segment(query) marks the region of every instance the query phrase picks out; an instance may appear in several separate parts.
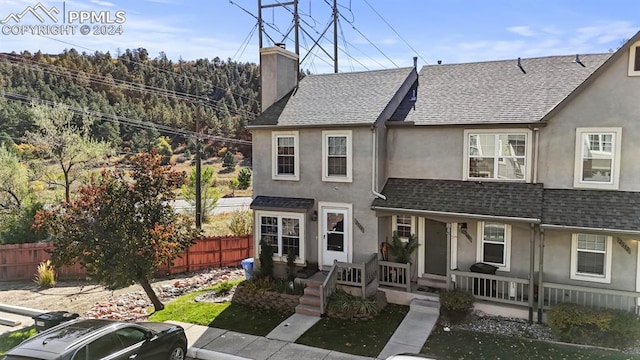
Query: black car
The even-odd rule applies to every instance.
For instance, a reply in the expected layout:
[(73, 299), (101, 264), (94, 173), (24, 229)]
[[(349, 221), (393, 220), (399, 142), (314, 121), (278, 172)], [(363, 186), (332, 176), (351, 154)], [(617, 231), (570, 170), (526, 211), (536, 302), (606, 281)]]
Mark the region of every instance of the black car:
[(75, 320), (61, 324), (45, 331), (23, 342), (6, 353), (2, 360), (118, 360), (122, 359), (151, 360), (184, 360), (186, 356), (187, 339), (183, 328), (177, 325), (161, 323), (145, 322), (132, 323), (98, 319)]

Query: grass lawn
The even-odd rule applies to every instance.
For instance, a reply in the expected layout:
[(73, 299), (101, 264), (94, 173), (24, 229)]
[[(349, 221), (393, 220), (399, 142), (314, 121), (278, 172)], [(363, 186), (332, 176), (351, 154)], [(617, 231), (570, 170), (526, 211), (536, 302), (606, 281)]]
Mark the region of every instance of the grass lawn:
[(408, 306), (388, 304), (375, 319), (363, 321), (353, 321), (330, 318), (323, 318), (299, 338), (296, 343), (332, 350), (364, 356), (377, 357), (408, 311)]
[(613, 360), (632, 359), (640, 359), (640, 357), (625, 354), (621, 352), (554, 344), (545, 342), (499, 335), (490, 334), (460, 330), (452, 330), (446, 333), (440, 328), (436, 328), (420, 352), (423, 354), (434, 357), (440, 360), (467, 359), (569, 359), (609, 359)]
[(28, 327), (16, 331), (7, 333), (0, 335), (0, 355), (3, 355), (7, 351), (19, 344), (23, 341), (37, 334), (35, 327)]

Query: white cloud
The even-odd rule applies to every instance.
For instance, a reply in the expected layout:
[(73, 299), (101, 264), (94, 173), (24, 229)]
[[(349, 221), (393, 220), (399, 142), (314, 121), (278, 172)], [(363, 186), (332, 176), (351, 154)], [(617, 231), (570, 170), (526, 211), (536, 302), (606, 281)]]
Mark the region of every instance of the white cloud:
[(514, 26), (506, 28), (508, 32), (509, 31), (518, 35), (526, 37), (531, 37), (537, 35), (537, 33), (532, 29), (528, 26)]
[(90, 2), (97, 5), (105, 7), (115, 7), (115, 4), (112, 3), (107, 1), (93, 0), (90, 1)]

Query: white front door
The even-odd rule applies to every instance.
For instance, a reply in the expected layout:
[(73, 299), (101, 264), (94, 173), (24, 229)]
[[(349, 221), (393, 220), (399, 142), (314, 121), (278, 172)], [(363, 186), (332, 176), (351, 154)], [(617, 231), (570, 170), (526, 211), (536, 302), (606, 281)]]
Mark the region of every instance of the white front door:
[(348, 262), (349, 240), (350, 219), (348, 217), (348, 209), (344, 208), (322, 207), (321, 227), (322, 235), (322, 265), (328, 266), (332, 266), (335, 261), (344, 262)]

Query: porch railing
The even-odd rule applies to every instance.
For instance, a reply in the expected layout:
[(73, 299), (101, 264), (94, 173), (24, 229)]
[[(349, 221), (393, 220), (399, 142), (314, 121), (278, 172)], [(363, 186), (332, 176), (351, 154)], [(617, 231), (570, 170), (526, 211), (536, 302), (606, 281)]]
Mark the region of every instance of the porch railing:
[(362, 297), (366, 297), (366, 288), (372, 281), (376, 279), (377, 273), (377, 261), (378, 254), (374, 253), (369, 256), (364, 263), (357, 263), (335, 262), (326, 278), (320, 288), (321, 313), (325, 313), (327, 300), (335, 291), (338, 284), (352, 286), (361, 288), (362, 293)]
[(457, 288), (472, 294), (479, 299), (518, 305), (528, 305), (529, 280), (517, 278), (500, 276), (480, 273), (452, 270), (451, 274), (455, 275), (455, 284)]
[(409, 292), (411, 289), (411, 282), (410, 265), (409, 263), (405, 264), (386, 261), (378, 261), (378, 283), (381, 285), (404, 288)]
[(334, 293), (336, 289), (337, 275), (337, 269), (335, 264), (330, 270), (327, 276), (320, 287), (320, 310), (323, 315), (326, 311), (326, 307), (328, 298)]
[(548, 309), (558, 304), (565, 303), (573, 303), (584, 306), (599, 309), (610, 309), (627, 311), (637, 313), (639, 309), (638, 302), (640, 298), (640, 293), (631, 291), (613, 290), (598, 288), (592, 288), (554, 283), (547, 282), (543, 282), (543, 291), (544, 297), (543, 308)]

